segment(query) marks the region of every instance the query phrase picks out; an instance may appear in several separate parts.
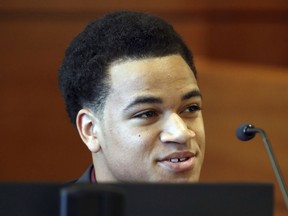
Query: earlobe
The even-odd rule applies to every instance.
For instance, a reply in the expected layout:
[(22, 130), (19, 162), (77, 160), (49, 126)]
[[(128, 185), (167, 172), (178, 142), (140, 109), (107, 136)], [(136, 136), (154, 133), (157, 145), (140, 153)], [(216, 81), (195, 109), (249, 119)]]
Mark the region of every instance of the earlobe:
[(78, 132), (82, 140), (86, 145), (91, 152), (93, 153), (97, 153), (101, 148), (97, 135), (96, 127), (97, 121), (97, 120), (94, 115), (90, 110), (86, 109), (81, 109), (78, 113), (77, 115), (76, 122)]

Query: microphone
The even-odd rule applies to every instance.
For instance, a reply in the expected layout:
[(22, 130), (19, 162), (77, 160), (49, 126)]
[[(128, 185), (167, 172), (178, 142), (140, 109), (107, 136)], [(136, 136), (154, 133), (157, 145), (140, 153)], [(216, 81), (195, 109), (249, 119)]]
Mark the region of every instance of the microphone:
[(238, 139), (242, 141), (246, 141), (250, 140), (254, 138), (257, 132), (256, 130), (255, 132), (255, 127), (253, 125), (249, 124), (243, 124), (239, 126), (236, 131), (236, 135)]
[(271, 147), (270, 143), (266, 134), (264, 130), (263, 129), (254, 127), (252, 124), (242, 124), (237, 128), (236, 133), (237, 138), (242, 141), (247, 141), (252, 139), (255, 137), (256, 133), (260, 133), (263, 142), (264, 142), (266, 150), (273, 168), (276, 177), (281, 191), (283, 197), (285, 202), (286, 207), (288, 210), (288, 197), (287, 190), (284, 179), (283, 178), (281, 174), (280, 169), (277, 162)]

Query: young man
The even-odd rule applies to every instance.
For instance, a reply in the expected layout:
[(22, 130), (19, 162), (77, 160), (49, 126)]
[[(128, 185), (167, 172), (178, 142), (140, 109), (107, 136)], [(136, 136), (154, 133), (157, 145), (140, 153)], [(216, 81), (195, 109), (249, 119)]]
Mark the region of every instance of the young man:
[(170, 24), (159, 18), (148, 14), (135, 12), (114, 12), (90, 23), (72, 42), (66, 51), (65, 57), (59, 72), (59, 83), (66, 105), (69, 116), (71, 120), (77, 128), (80, 136), (92, 154), (93, 164), (77, 182), (198, 182), (205, 151), (205, 135), (201, 110), (202, 106), (201, 95), (196, 79), (196, 72), (191, 53), (186, 45)]

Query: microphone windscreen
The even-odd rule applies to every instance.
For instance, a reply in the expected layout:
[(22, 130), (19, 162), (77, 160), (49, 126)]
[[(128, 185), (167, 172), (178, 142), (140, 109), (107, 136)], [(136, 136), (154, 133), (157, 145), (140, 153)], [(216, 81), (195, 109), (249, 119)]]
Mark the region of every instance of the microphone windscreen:
[(255, 128), (250, 124), (243, 124), (239, 126), (236, 131), (236, 135), (238, 139), (242, 141), (246, 141), (250, 140), (255, 137), (255, 132), (249, 132), (248, 129), (251, 128)]

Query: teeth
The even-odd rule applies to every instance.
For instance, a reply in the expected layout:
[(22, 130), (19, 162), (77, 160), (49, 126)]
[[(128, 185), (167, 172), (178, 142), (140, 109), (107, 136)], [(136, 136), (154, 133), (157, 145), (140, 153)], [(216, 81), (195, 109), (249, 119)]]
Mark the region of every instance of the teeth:
[(181, 162), (185, 161), (187, 159), (185, 158), (174, 158), (170, 159), (170, 162), (174, 163)]

